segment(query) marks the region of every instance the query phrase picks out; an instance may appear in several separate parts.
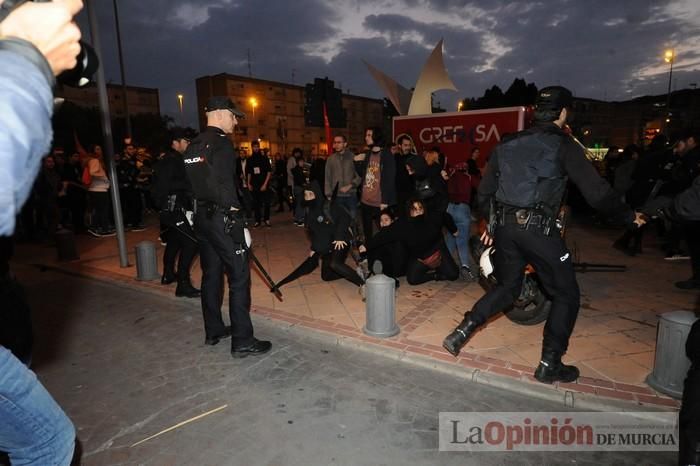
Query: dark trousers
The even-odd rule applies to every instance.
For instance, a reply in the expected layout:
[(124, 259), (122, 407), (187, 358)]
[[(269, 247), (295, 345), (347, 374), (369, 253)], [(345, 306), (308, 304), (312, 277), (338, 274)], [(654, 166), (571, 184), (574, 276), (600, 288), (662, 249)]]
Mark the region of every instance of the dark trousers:
[(70, 211), (71, 221), (75, 232), (83, 232), (85, 228), (86, 192), (78, 188), (69, 187), (67, 198), (68, 207)]
[(686, 343), (687, 355), (692, 364), (685, 381), (681, 408), (679, 414), (679, 465), (700, 464), (700, 319), (693, 324)]
[[(176, 276), (179, 283), (190, 283), (190, 273), (191, 265), (198, 251), (198, 247), (196, 243), (179, 230), (173, 227), (167, 227), (166, 231), (160, 235), (167, 243), (164, 251), (163, 262), (164, 275)], [(175, 263), (178, 256), (177, 272), (175, 272)], [(188, 234), (194, 235), (194, 232), (188, 232)]]
[(260, 223), (262, 219), (262, 221), (268, 221), (270, 217), (270, 200), (269, 191), (262, 191), (258, 189), (251, 189), (254, 217), (256, 223)]
[(249, 261), (249, 254), (244, 244), (236, 243), (224, 230), (224, 219), (222, 213), (215, 213), (209, 217), (204, 211), (199, 211), (195, 219), (195, 229), (199, 243), (201, 266), (203, 274), (201, 288), (201, 299), (206, 337), (212, 337), (224, 334), (225, 328), (221, 313), (223, 297), (223, 279), (225, 271), (228, 278), (229, 294), (229, 313), (232, 330), (232, 347), (248, 346), (254, 342), (253, 326), (250, 316), (251, 292), (250, 288), (251, 284)]
[(124, 213), (124, 223), (127, 225), (131, 225), (135, 226), (143, 223), (143, 205), (141, 193), (138, 189), (132, 188), (124, 188), (120, 190), (121, 201), (123, 207), (122, 209)]
[(693, 222), (689, 222), (684, 225), (685, 238), (688, 246), (692, 270), (692, 277), (695, 279), (700, 280), (700, 222), (697, 221)]
[(286, 277), (279, 281), (277, 286), (280, 287), (314, 271), (318, 266), (320, 258), (321, 261), (321, 278), (325, 281), (332, 281), (343, 278), (359, 286), (365, 283), (354, 270), (345, 263), (349, 250), (347, 247), (340, 250), (333, 250), (322, 255), (316, 252), (308, 258)]
[(434, 271), (434, 273), (430, 273), (431, 269), (417, 259), (411, 259), (408, 263), (406, 273), (406, 279), (409, 284), (414, 285), (421, 284), (434, 279), (455, 281), (459, 276), (459, 268), (444, 244), (440, 248), (442, 258), (439, 266)]
[(372, 271), (375, 261), (380, 261), (382, 265), (382, 273), (390, 277), (395, 278), (402, 276), (406, 274), (406, 256), (407, 252), (401, 242), (387, 244), (372, 250), (368, 251), (367, 256), (370, 271)]
[(93, 191), (89, 191), (89, 198), (90, 206), (93, 212), (91, 222), (93, 227), (102, 230), (108, 230), (110, 227), (110, 221), (109, 217), (110, 211), (110, 201), (109, 192)]
[(366, 241), (373, 236), (375, 226), (377, 226), (379, 217), (381, 211), (379, 207), (375, 207), (367, 205), (368, 204), (361, 203), (360, 206), (362, 222), (363, 232), (365, 240)]
[(495, 243), (494, 262), (497, 285), (478, 301), (473, 307), (472, 320), (478, 324), (483, 324), (489, 317), (508, 308), (520, 295), (526, 264), (532, 265), (552, 302), (551, 310), (544, 329), (543, 348), (563, 354), (567, 351), (569, 339), (575, 325), (580, 303), (580, 294), (570, 253), (560, 236), (547, 236), (535, 231), (522, 230), (516, 225), (498, 226), (495, 233)]

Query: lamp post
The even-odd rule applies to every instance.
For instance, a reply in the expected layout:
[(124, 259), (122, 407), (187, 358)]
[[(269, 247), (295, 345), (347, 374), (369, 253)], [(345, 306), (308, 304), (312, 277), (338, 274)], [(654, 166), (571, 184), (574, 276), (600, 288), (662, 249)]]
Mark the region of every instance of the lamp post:
[(252, 108), (253, 122), (252, 122), (256, 127), (257, 129), (257, 124), (255, 120), (255, 112), (257, 105), (258, 107), (258, 102), (256, 98), (255, 97), (251, 97), (249, 100), (249, 102)]
[(184, 122), (183, 105), (183, 101), (184, 97), (183, 94), (178, 94), (177, 96), (182, 126), (184, 127)]
[(457, 110), (458, 112), (462, 110), (463, 106), (463, 101), (459, 101), (457, 106)]
[(665, 125), (666, 131), (666, 136), (668, 136), (668, 128), (670, 121), (670, 104), (671, 88), (672, 78), (673, 66), (675, 59), (675, 53), (674, 49), (667, 49), (664, 54), (664, 61), (670, 64), (668, 87), (667, 95), (666, 108), (667, 113), (665, 119), (666, 123)]

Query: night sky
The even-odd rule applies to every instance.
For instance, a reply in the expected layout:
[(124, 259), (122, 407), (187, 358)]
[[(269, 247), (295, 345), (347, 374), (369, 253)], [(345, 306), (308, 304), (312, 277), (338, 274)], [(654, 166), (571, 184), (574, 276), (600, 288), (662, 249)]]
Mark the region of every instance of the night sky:
[[(673, 72), (673, 89), (683, 89), (700, 82), (700, 0), (599, 0), (485, 1), (409, 0), (118, 0), (127, 84), (160, 88), (161, 112), (175, 117), (178, 113), (176, 94), (183, 93), (187, 124), (196, 125), (195, 77), (224, 72), (248, 76), (247, 50), (251, 51), (252, 77), (304, 85), (317, 77), (329, 77), (346, 92), (380, 98), (381, 92), (362, 63), (363, 59), (383, 70), (409, 88), (414, 85), (423, 64), (440, 37), (445, 39), (445, 65), (459, 92), (439, 92), (436, 99), (447, 109), (454, 109), (459, 98), (479, 96), (494, 83), (505, 90), (517, 76), (542, 87), (557, 83), (568, 87), (578, 96), (609, 100), (621, 100), (646, 94), (662, 94), (667, 91), (669, 65), (662, 60), (665, 48), (675, 48), (677, 57)], [(99, 18), (107, 80), (120, 83), (112, 0), (94, 0)], [(90, 41), (86, 12), (78, 17), (85, 39)]]

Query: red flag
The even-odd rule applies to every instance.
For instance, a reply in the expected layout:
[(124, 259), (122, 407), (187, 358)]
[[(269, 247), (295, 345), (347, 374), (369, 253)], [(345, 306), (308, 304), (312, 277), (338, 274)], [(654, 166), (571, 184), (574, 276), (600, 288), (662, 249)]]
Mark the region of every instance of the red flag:
[(331, 129), (327, 113), (326, 103), (323, 101), (323, 114), (325, 131), (326, 135), (327, 149), (327, 154), (329, 155), (331, 151), (332, 145), (331, 133)]

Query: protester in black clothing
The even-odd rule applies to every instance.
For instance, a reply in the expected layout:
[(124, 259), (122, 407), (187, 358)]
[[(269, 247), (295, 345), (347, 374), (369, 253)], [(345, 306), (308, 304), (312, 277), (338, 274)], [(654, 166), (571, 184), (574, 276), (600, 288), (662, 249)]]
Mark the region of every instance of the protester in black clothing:
[(253, 209), (255, 220), (254, 228), (260, 226), (262, 221), (269, 227), (271, 226), (270, 219), (270, 207), (271, 203), (269, 185), (272, 175), (272, 169), (269, 158), (263, 154), (258, 141), (253, 141), (251, 145), (253, 153), (246, 163), (247, 182), (248, 188), (252, 197)]
[(413, 197), (420, 199), (426, 204), (428, 211), (435, 212), (442, 212), (446, 211), (448, 203), (448, 198), (444, 179), (441, 178), (440, 172), (430, 168), (423, 156), (417, 155), (408, 159), (407, 164), (407, 168), (408, 172), (413, 179), (414, 187)]
[(284, 205), (287, 204), (290, 212), (293, 211), (293, 206), (289, 198), (289, 193), (287, 193), (287, 161), (283, 155), (279, 153), (275, 154), (274, 174), (275, 186), (277, 191), (278, 201), (278, 207), (277, 212), (284, 212)]
[(400, 219), (387, 228), (382, 229), (364, 245), (360, 249), (361, 253), (366, 250), (369, 256), (375, 250), (399, 240), (405, 247), (407, 254), (406, 277), (408, 283), (412, 285), (420, 284), (432, 280), (456, 280), (459, 276), (459, 269), (445, 245), (442, 229), (446, 228), (453, 234), (457, 234), (457, 228), (451, 216), (444, 212), (428, 210), (422, 200), (409, 200), (409, 213), (408, 217)]
[(567, 350), (580, 305), (580, 295), (571, 256), (555, 223), (569, 178), (576, 185), (590, 204), (621, 223), (643, 225), (642, 214), (635, 214), (597, 173), (580, 146), (562, 128), (566, 123), (573, 100), (571, 92), (559, 86), (540, 89), (537, 101), (534, 127), (506, 137), (493, 151), (478, 191), (481, 212), (490, 219), (488, 231), (481, 237), (484, 244), (490, 246), (495, 238), (494, 262), (497, 284), (478, 301), (455, 330), (444, 339), (443, 347), (455, 356), (474, 332), (492, 316), (508, 307), (520, 295), (526, 265), (531, 264), (536, 270), (544, 288), (553, 301), (545, 327), (541, 361), (533, 376), (542, 383), (571, 382), (578, 378), (579, 370), (574, 366), (564, 365), (560, 360)]
[(75, 233), (82, 233), (86, 231), (85, 221), (86, 201), (87, 194), (86, 189), (82, 182), (83, 167), (82, 167), (78, 153), (73, 153), (63, 169), (61, 179), (63, 183), (66, 194), (66, 199), (70, 213), (71, 221)]
[(304, 172), (305, 161), (300, 154), (296, 159), (296, 163), (295, 167), (291, 169), (291, 173), (293, 180), (294, 212), (294, 221), (295, 225), (304, 227), (305, 221), (304, 186), (308, 184)]
[(138, 180), (140, 171), (138, 167), (136, 158), (137, 152), (135, 148), (132, 144), (128, 144), (125, 149), (124, 153), (115, 157), (117, 177), (124, 219), (126, 227), (135, 231), (140, 231), (144, 229), (143, 220), (143, 208), (142, 201), (138, 185)]
[(318, 183), (314, 180), (310, 186), (305, 187), (303, 196), (308, 207), (308, 217), (307, 224), (311, 239), (311, 249), (308, 258), (286, 277), (277, 283), (276, 288), (280, 287), (310, 273), (317, 268), (320, 260), (321, 264), (321, 278), (325, 281), (331, 281), (343, 278), (360, 287), (364, 286), (364, 280), (351, 268), (345, 263), (351, 247), (352, 237), (350, 230), (351, 218), (347, 209), (335, 200), (327, 201)]
[[(151, 197), (155, 207), (159, 210), (160, 221), (165, 228), (160, 237), (166, 242), (163, 258), (163, 272), (161, 283), (166, 285), (177, 281), (176, 296), (181, 297), (195, 298), (200, 296), (200, 290), (192, 286), (190, 271), (192, 263), (198, 251), (195, 235), (190, 223), (193, 209), (193, 197), (191, 184), (187, 176), (182, 154), (186, 151), (193, 134), (189, 134), (178, 128), (174, 128), (171, 134), (171, 148), (155, 165), (153, 181), (151, 185)], [(177, 258), (177, 272), (174, 266)]]
[(62, 191), (62, 187), (61, 178), (55, 167), (55, 160), (53, 154), (45, 157), (40, 171), (35, 183), (35, 189), (37, 201), (37, 222), (45, 235), (49, 240), (53, 239), (58, 227), (59, 221), (59, 208), (58, 203), (59, 191)]
[[(191, 142), (184, 156), (185, 166), (196, 200), (195, 230), (199, 244), (202, 272), (202, 306), (206, 335), (205, 344), (216, 345), (222, 337), (232, 336), (231, 349), (232, 356), (237, 358), (266, 353), (271, 349), (270, 341), (260, 341), (255, 338), (250, 313), (251, 301), (249, 255), (241, 206), (233, 176), (237, 156), (227, 135), (233, 133), (238, 117), (243, 115), (228, 97), (211, 97), (206, 106), (207, 128)], [(231, 327), (227, 328), (222, 320), (221, 309), (223, 298), (223, 281), (224, 271), (228, 277), (229, 293), (229, 313)]]
[(320, 187), (325, 186), (326, 159), (324, 156), (316, 154), (313, 159), (311, 164), (309, 177), (310, 181), (316, 181)]
[(414, 183), (409, 173), (406, 165), (409, 159), (415, 155), (415, 150), (411, 138), (407, 135), (402, 135), (396, 140), (399, 147), (399, 152), (395, 154), (396, 178), (397, 205), (399, 209), (399, 215), (404, 217), (407, 213), (407, 201), (413, 196), (414, 190)]
[[(378, 245), (373, 245), (373, 248), (367, 251), (368, 270), (373, 271), (375, 261), (380, 261), (382, 265), (382, 274), (396, 279), (406, 274), (407, 257), (407, 251), (402, 241), (394, 241)], [(380, 212), (379, 223), (379, 232), (389, 228), (397, 221), (397, 217), (389, 208)]]

